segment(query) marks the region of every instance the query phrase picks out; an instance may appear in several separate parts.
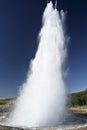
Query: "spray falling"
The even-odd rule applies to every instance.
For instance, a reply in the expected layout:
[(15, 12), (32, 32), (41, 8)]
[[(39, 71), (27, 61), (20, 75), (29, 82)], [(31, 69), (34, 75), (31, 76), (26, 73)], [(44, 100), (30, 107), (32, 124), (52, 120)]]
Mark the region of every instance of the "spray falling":
[(37, 126), (51, 126), (56, 125), (60, 122), (61, 122), (64, 117), (64, 116), (66, 109), (66, 93), (63, 76), (63, 67), (66, 57), (66, 50), (64, 33), (63, 26), (63, 21), (62, 21), (64, 14), (62, 10), (60, 14), (59, 13), (55, 7), (54, 9), (52, 2), (51, 2), (49, 3), (48, 3), (43, 15), (43, 25), (39, 34), (39, 45), (35, 57), (31, 62), (30, 69), (27, 78), (26, 82), (23, 85), (20, 95), (17, 100), (14, 110), (11, 114), (10, 117), (9, 122), (11, 125), (24, 126), (34, 127)]

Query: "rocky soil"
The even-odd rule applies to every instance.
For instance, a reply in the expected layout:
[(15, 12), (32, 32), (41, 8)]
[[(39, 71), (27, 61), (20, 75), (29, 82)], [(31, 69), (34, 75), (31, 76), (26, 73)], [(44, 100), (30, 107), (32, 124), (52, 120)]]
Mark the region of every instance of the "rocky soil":
[(87, 130), (87, 127), (77, 128), (78, 127), (74, 128), (65, 128), (51, 127), (43, 127), (31, 128), (27, 128), (19, 127), (21, 128), (16, 127), (4, 126), (1, 125), (0, 128), (0, 130)]
[(70, 107), (69, 109), (70, 113), (78, 115), (79, 114), (83, 115), (87, 115), (87, 106), (78, 106), (76, 107)]
[[(21, 128), (16, 127), (6, 126), (0, 125), (0, 130), (87, 130), (87, 126), (83, 127), (84, 126), (83, 124), (80, 128), (76, 126), (77, 127), (73, 128), (67, 127), (67, 129), (65, 125), (65, 128), (63, 125), (63, 128), (59, 127), (47, 127), (43, 128), (45, 127), (33, 128), (27, 128), (19, 127)], [(4, 120), (3, 119), (7, 117), (8, 114), (10, 109), (11, 109), (13, 104), (13, 100), (10, 100), (8, 101), (4, 104), (3, 102), (0, 106), (0, 122)], [(87, 106), (82, 106), (84, 107), (73, 107), (69, 108), (69, 111), (72, 115), (81, 116), (81, 118), (84, 118), (84, 116), (87, 117)]]

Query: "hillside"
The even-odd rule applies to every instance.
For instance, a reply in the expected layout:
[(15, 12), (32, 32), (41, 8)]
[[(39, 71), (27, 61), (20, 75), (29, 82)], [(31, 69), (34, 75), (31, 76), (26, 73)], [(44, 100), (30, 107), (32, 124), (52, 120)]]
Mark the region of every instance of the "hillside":
[(79, 92), (75, 93), (71, 93), (69, 96), (70, 100), (70, 105), (74, 107), (75, 106), (82, 106), (87, 105), (87, 88), (86, 90)]

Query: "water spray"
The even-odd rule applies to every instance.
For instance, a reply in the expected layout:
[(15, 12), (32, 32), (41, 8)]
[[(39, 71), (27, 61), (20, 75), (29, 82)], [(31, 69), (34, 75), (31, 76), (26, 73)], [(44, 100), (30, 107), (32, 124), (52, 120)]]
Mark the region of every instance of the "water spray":
[(53, 6), (52, 2), (47, 1), (47, 5), (43, 14), (43, 19), (42, 23), (43, 23), (41, 30), (39, 34), (39, 43), (37, 51), (35, 55), (35, 57), (30, 64), (30, 68), (27, 77), (26, 82), (22, 85), (22, 89), (16, 102), (14, 109), (10, 115), (8, 122), (9, 125), (22, 126), (32, 127), (47, 126), (55, 126), (63, 122), (64, 116), (66, 113), (66, 91), (64, 78), (63, 73), (63, 68), (62, 68), (65, 63), (66, 59), (66, 55), (67, 51), (65, 43), (65, 38), (64, 31), (62, 23), (62, 18), (60, 17), (60, 13), (57, 9), (57, 0), (55, 3), (55, 9)]

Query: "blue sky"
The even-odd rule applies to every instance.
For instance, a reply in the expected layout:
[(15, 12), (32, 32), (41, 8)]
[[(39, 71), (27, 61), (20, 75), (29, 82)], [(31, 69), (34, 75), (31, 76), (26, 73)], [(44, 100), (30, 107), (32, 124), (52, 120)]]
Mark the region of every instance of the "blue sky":
[[(37, 36), (41, 26), (41, 20), (44, 9), (46, 5), (46, 1), (44, 0), (28, 1), (30, 0), (7, 0), (9, 1), (4, 0), (0, 0), (0, 97), (14, 97), (16, 96), (19, 89), (19, 85), (20, 87), (24, 81), (25, 81), (29, 66), (30, 59), (34, 57), (38, 44), (37, 40)], [(87, 89), (87, 6), (86, 8), (87, 2), (84, 0), (65, 0), (58, 0), (58, 10), (63, 9), (65, 12), (67, 9), (67, 18), (66, 23), (67, 33), (70, 37), (70, 41), (68, 47), (68, 65), (69, 70), (68, 74), (67, 87), (68, 88), (70, 92), (80, 91), (86, 89)]]

